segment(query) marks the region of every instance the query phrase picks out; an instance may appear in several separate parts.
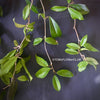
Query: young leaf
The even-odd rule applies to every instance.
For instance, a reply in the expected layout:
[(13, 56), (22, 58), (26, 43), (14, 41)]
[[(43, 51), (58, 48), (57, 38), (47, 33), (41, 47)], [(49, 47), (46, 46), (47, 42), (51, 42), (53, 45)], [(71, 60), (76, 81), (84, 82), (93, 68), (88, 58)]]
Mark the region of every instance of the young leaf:
[(23, 10), (23, 18), (25, 21), (28, 17), (30, 13), (30, 8), (29, 3), (28, 6), (27, 4)]
[(66, 10), (68, 8), (65, 6), (54, 6), (50, 9), (57, 12), (61, 12)]
[(3, 10), (1, 6), (0, 7), (0, 16), (3, 16)]
[(71, 0), (67, 0), (68, 4), (71, 3)]
[[(34, 13), (38, 14), (39, 13), (37, 8), (33, 5), (32, 5), (31, 9)], [(27, 4), (31, 5), (31, 2), (29, 0), (25, 0)]]
[(15, 18), (13, 18), (13, 21), (16, 27), (19, 28), (24, 28), (25, 26), (26, 25), (16, 23), (15, 20)]
[(25, 62), (22, 58), (21, 61), (22, 65), (24, 68), (25, 72), (26, 72), (30, 79), (31, 82), (33, 78), (27, 68), (25, 64)]
[(52, 45), (58, 45), (58, 40), (57, 42), (54, 38), (50, 37), (46, 37), (48, 38), (45, 38), (45, 42)]
[(74, 8), (82, 14), (84, 15), (89, 13), (89, 10), (85, 4), (71, 4), (70, 7)]
[(96, 69), (96, 65), (98, 65), (99, 64), (97, 60), (95, 58), (89, 57), (87, 57), (85, 58), (88, 63), (93, 66), (94, 66), (95, 70)]
[(41, 69), (37, 71), (35, 75), (36, 75), (37, 78), (41, 78), (41, 79), (46, 77), (50, 70), (50, 68), (41, 68)]
[(65, 48), (65, 52), (72, 55), (75, 55), (79, 54), (77, 50), (76, 52), (76, 50), (67, 48), (66, 50)]
[(40, 57), (36, 55), (35, 57), (36, 59), (37, 64), (38, 64), (43, 67), (48, 67), (48, 65), (47, 61)]
[(100, 52), (89, 43), (87, 43), (83, 46), (90, 51), (95, 52)]
[(73, 77), (73, 73), (72, 72), (68, 70), (63, 69), (58, 71), (57, 72), (57, 73), (59, 76), (66, 77), (70, 78)]
[(14, 45), (15, 46), (16, 46), (17, 48), (18, 44), (17, 40), (15, 40), (13, 41)]
[(81, 61), (78, 65), (78, 71), (81, 72), (85, 70), (88, 64), (88, 62), (86, 61)]
[(38, 20), (40, 16), (44, 19), (45, 17), (44, 13), (39, 13), (38, 16)]
[(19, 81), (28, 81), (28, 78), (24, 75), (20, 76), (17, 78)]
[(17, 59), (17, 57), (13, 56), (14, 57), (10, 57), (8, 61), (5, 63), (4, 64), (1, 68), (0, 72), (0, 76), (2, 76), (8, 73), (11, 69), (15, 63)]
[(28, 27), (27, 31), (28, 29), (28, 32), (32, 32), (34, 30), (34, 26), (35, 22), (31, 22), (33, 23), (28, 24), (27, 29)]
[(78, 44), (74, 43), (67, 43), (69, 44), (65, 45), (71, 49), (75, 49), (76, 50), (80, 49), (80, 46)]
[(85, 48), (81, 48), (80, 51), (82, 51), (89, 50)]
[(88, 36), (86, 35), (81, 39), (80, 44), (80, 46), (84, 46), (86, 44)]
[(78, 11), (74, 9), (69, 7), (68, 10), (70, 14), (72, 19), (75, 19), (84, 20), (83, 15)]
[(33, 46), (35, 46), (41, 43), (43, 39), (44, 38), (35, 38), (33, 42)]
[(55, 20), (51, 17), (49, 17), (49, 24), (51, 36), (55, 38), (56, 37), (60, 37), (62, 34), (60, 27), (58, 25)]
[(52, 82), (53, 86), (56, 91), (60, 91), (61, 89), (61, 85), (59, 80), (57, 76), (55, 74), (52, 79)]

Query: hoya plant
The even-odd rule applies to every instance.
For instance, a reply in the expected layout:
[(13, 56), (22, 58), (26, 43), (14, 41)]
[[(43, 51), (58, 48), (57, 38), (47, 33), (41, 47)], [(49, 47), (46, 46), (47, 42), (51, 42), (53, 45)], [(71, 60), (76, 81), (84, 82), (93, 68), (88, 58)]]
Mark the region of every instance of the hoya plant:
[[(73, 77), (73, 73), (70, 71), (66, 69), (62, 69), (57, 71), (55, 70), (50, 56), (47, 49), (47, 44), (52, 45), (58, 45), (58, 41), (54, 38), (61, 37), (62, 33), (60, 28), (56, 21), (50, 16), (46, 16), (45, 11), (45, 10), (42, 0), (40, 0), (41, 5), (43, 10), (43, 13), (39, 13), (38, 16), (39, 17), (41, 16), (43, 18), (44, 24), (44, 36), (43, 38), (39, 37), (34, 39), (33, 44), (34, 46), (39, 45), (43, 40), (44, 44), (44, 49), (49, 61), (49, 63), (43, 58), (37, 55), (36, 56), (35, 55), (37, 64), (41, 66), (41, 69), (38, 70), (35, 75), (37, 76), (35, 77), (42, 79), (46, 77), (50, 71), (52, 71), (54, 75), (53, 75), (52, 79), (52, 83), (54, 88), (56, 91), (60, 91), (61, 90), (61, 86), (58, 76), (70, 78)], [(47, 29), (46, 31), (47, 25), (45, 24), (47, 24), (46, 20), (48, 19), (49, 21), (49, 27), (50, 29), (51, 37), (47, 37)]]
[(81, 72), (85, 70), (89, 64), (92, 65), (96, 70), (96, 67), (99, 63), (98, 62), (95, 58), (89, 57), (84, 57), (86, 56), (81, 53), (84, 51), (98, 52), (98, 50), (89, 43), (87, 42), (88, 40), (88, 35), (83, 36), (81, 40), (80, 40), (78, 32), (76, 26), (76, 20), (84, 20), (84, 17), (83, 16), (89, 13), (89, 11), (88, 7), (84, 4), (77, 4), (73, 1), (71, 0), (67, 0), (67, 4), (69, 5), (63, 6), (54, 6), (50, 9), (57, 12), (61, 12), (67, 10), (68, 10), (69, 13), (71, 17), (74, 21), (74, 25), (73, 28), (75, 32), (77, 37), (78, 43), (70, 43), (66, 44), (67, 48), (66, 50), (65, 48), (65, 52), (71, 55), (78, 55), (78, 53), (81, 57), (83, 61), (79, 62), (77, 66), (78, 66), (78, 71)]
[[(28, 33), (33, 31), (34, 30), (34, 26), (35, 22), (30, 23), (30, 10), (31, 10), (33, 6), (32, 7), (33, 0), (32, 0), (30, 4), (27, 4), (23, 10), (22, 15), (23, 19), (26, 20), (27, 20), (27, 21), (26, 25), (19, 24), (15, 22), (15, 18), (13, 19), (14, 25), (18, 28), (23, 28), (24, 37), (22, 41), (20, 41), (22, 42), (18, 44), (17, 40), (14, 40), (14, 50), (10, 51), (6, 56), (1, 59), (0, 60), (0, 78), (3, 82), (6, 85), (8, 85), (2, 89), (5, 90), (6, 88), (10, 88), (8, 90), (7, 96), (7, 100), (13, 100), (14, 98), (15, 93), (17, 88), (17, 80), (20, 81), (32, 81), (33, 77), (32, 76), (28, 70), (25, 63), (30, 59), (30, 56), (26, 57), (23, 57), (23, 52), (25, 47), (29, 44), (30, 40), (30, 35)], [(20, 73), (21, 73), (22, 67), (25, 70), (26, 74), (27, 75), (19, 74)]]

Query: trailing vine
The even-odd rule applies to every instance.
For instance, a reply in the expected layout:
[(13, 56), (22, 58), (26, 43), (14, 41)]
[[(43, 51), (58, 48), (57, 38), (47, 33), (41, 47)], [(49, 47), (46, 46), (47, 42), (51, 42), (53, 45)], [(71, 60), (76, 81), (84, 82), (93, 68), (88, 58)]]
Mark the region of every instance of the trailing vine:
[[(44, 48), (47, 56), (49, 60), (50, 65), (49, 63), (48, 65), (48, 62), (44, 59), (36, 55), (36, 61), (39, 65), (43, 67), (44, 68), (42, 68), (35, 73), (37, 74), (35, 74), (37, 78), (41, 78), (41, 79), (46, 77), (50, 70), (52, 70), (54, 75), (53, 74), (52, 82), (53, 86), (56, 91), (60, 91), (61, 89), (61, 85), (59, 79), (57, 75), (58, 75), (62, 77), (66, 77), (70, 78), (74, 76), (73, 75), (71, 71), (64, 69), (60, 69), (62, 70), (55, 71), (52, 61), (48, 52), (47, 47), (46, 45), (49, 44), (54, 45), (58, 45), (58, 41), (55, 40), (56, 37), (60, 37), (62, 34), (61, 30), (60, 29), (60, 28), (55, 20), (50, 16), (45, 16), (45, 12), (46, 14), (45, 10), (42, 0), (40, 0), (41, 5), (43, 10), (43, 13), (39, 13), (38, 16), (41, 16), (43, 18), (44, 24), (44, 38), (36, 38), (33, 43), (34, 46), (39, 44), (43, 41), (41, 40), (44, 40)], [(50, 29), (51, 37), (47, 37), (46, 24), (46, 20), (49, 19), (49, 25)]]
[[(6, 86), (2, 89), (5, 90), (7, 87), (8, 89), (7, 100), (13, 100), (16, 92), (17, 86), (17, 80), (22, 81), (32, 81), (33, 77), (32, 76), (28, 70), (25, 63), (30, 60), (30, 56), (26, 57), (23, 57), (23, 52), (25, 47), (31, 42), (29, 33), (33, 31), (35, 22), (30, 22), (30, 13), (31, 9), (34, 13), (38, 14), (38, 18), (42, 17), (44, 25), (44, 34), (43, 38), (39, 37), (35, 38), (33, 42), (33, 46), (36, 46), (43, 42), (44, 46), (45, 53), (49, 61), (49, 63), (43, 58), (39, 56), (36, 54), (35, 56), (37, 64), (41, 66), (42, 68), (38, 70), (35, 74), (36, 77), (42, 79), (46, 77), (51, 70), (53, 72), (52, 83), (53, 86), (56, 91), (60, 91), (61, 90), (61, 86), (59, 78), (59, 76), (61, 77), (65, 77), (69, 78), (73, 77), (73, 73), (70, 71), (66, 69), (61, 69), (56, 71), (49, 53), (48, 51), (47, 44), (51, 45), (55, 45), (57, 46), (59, 44), (57, 40), (56, 39), (57, 37), (61, 37), (62, 33), (60, 28), (56, 21), (50, 16), (46, 16), (46, 13), (44, 5), (42, 0), (40, 0), (41, 5), (42, 7), (43, 13), (39, 13), (37, 9), (33, 4), (33, 0), (24, 0), (26, 1), (26, 5), (23, 10), (22, 15), (23, 19), (28, 21), (27, 22), (25, 25), (17, 23), (15, 20), (15, 18), (13, 18), (14, 25), (18, 28), (23, 28), (24, 37), (20, 44), (19, 42), (18, 44), (17, 40), (14, 40), (14, 50), (11, 51), (5, 56), (1, 59), (0, 60), (0, 78)], [(89, 10), (85, 4), (75, 4), (75, 2), (71, 0), (67, 0), (68, 5), (64, 6), (54, 6), (50, 9), (57, 12), (61, 12), (67, 10), (68, 10), (69, 13), (74, 22), (73, 25), (73, 29), (75, 32), (77, 39), (78, 42), (76, 43), (70, 43), (66, 44), (67, 48), (66, 50), (65, 48), (65, 52), (71, 55), (77, 55), (79, 54), (82, 59), (82, 61), (78, 63), (78, 71), (80, 72), (84, 71), (87, 67), (88, 64), (92, 65), (96, 70), (96, 66), (99, 64), (98, 61), (94, 58), (90, 57), (86, 57), (83, 53), (83, 51), (87, 51), (98, 52), (98, 50), (89, 43), (87, 43), (88, 39), (88, 36), (86, 35), (81, 38), (83, 39), (80, 39), (79, 34), (77, 30), (76, 23), (77, 25), (77, 19), (80, 20), (84, 20), (83, 14), (84, 15), (85, 15), (89, 13)], [(49, 28), (51, 36), (49, 37), (47, 37), (47, 20), (49, 20)], [(24, 69), (27, 75), (28, 76), (24, 75), (19, 76), (19, 72), (20, 73), (22, 68)], [(4, 15), (3, 14), (1, 6), (0, 9), (0, 16)], [(13, 93), (13, 97), (12, 95)]]
[[(22, 56), (24, 48), (29, 44), (30, 40), (30, 35), (28, 35), (28, 33), (33, 31), (35, 22), (30, 23), (30, 12), (33, 2), (33, 0), (31, 0), (31, 4), (26, 5), (24, 9), (23, 10), (23, 19), (26, 20), (27, 20), (27, 21), (26, 25), (19, 24), (15, 22), (15, 17), (13, 20), (14, 23), (17, 28), (25, 28), (23, 29), (24, 37), (20, 44), (18, 44), (18, 43), (15, 39), (14, 42), (14, 50), (10, 51), (6, 56), (1, 59), (0, 60), (0, 77), (4, 84), (8, 85), (2, 89), (4, 90), (9, 87), (7, 95), (7, 100), (13, 100), (14, 98), (15, 93), (17, 88), (17, 83), (16, 79), (20, 81), (32, 81), (33, 78), (27, 68), (25, 64), (30, 58), (30, 56), (28, 57), (23, 58), (23, 56)], [(21, 71), (22, 67), (24, 69), (29, 78), (29, 80), (26, 75), (24, 75), (18, 76), (18, 75)], [(17, 78), (16, 76), (17, 74)]]
[(65, 45), (69, 48), (65, 49), (65, 52), (71, 55), (75, 55), (79, 54), (81, 57), (83, 61), (79, 62), (77, 66), (78, 66), (78, 71), (80, 72), (84, 71), (87, 67), (88, 64), (93, 65), (96, 70), (96, 67), (99, 63), (98, 62), (95, 58), (89, 57), (84, 57), (86, 56), (82, 54), (82, 51), (88, 51), (97, 52), (99, 51), (95, 48), (89, 43), (87, 43), (88, 36), (87, 35), (83, 36), (81, 40), (80, 41), (78, 30), (77, 32), (76, 23), (77, 18), (79, 20), (84, 20), (83, 14), (84, 15), (85, 15), (89, 13), (89, 10), (85, 4), (74, 4), (76, 3), (72, 0), (67, 0), (68, 5), (66, 6), (55, 6), (50, 9), (57, 12), (60, 12), (64, 11), (68, 9), (68, 11), (71, 17), (74, 21), (73, 29), (74, 29), (78, 42), (79, 43), (69, 43)]

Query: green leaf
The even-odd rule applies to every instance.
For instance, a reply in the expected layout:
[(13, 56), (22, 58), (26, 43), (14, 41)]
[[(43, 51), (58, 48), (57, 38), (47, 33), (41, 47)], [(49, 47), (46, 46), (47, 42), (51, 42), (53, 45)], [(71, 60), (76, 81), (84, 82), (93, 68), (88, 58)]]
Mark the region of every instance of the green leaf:
[(89, 11), (88, 7), (84, 4), (72, 4), (69, 6), (74, 8), (82, 14), (84, 15), (89, 13)]
[(71, 3), (71, 0), (67, 0), (68, 4)]
[(19, 28), (24, 28), (25, 26), (26, 25), (16, 23), (15, 20), (15, 18), (13, 18), (13, 21), (16, 27)]
[(33, 78), (27, 68), (25, 64), (25, 63), (24, 59), (21, 59), (21, 62), (25, 71), (29, 77), (29, 78), (31, 82)]
[(85, 70), (88, 64), (88, 62), (86, 61), (81, 61), (78, 65), (78, 71), (81, 72)]
[(41, 43), (43, 39), (44, 38), (35, 38), (33, 42), (33, 46), (35, 46)]
[(0, 7), (0, 16), (3, 16), (3, 10), (1, 6)]
[(49, 24), (51, 36), (55, 38), (56, 37), (61, 37), (62, 33), (60, 28), (56, 22), (52, 17), (49, 17)]
[(48, 65), (47, 61), (40, 57), (36, 55), (35, 57), (36, 59), (37, 64), (38, 64), (43, 67), (48, 67)]
[(20, 76), (17, 78), (19, 81), (28, 81), (28, 78), (24, 75)]
[(18, 44), (17, 40), (15, 40), (13, 41), (14, 45), (15, 46), (16, 46), (17, 48)]
[(30, 8), (29, 3), (28, 6), (27, 4), (23, 10), (23, 18), (25, 21), (28, 17), (30, 13)]
[(89, 50), (85, 48), (81, 48), (80, 51), (82, 51)]
[(96, 69), (96, 65), (98, 65), (99, 64), (97, 60), (95, 58), (89, 57), (87, 57), (85, 58), (88, 63), (93, 66), (94, 66), (95, 70)]
[(73, 77), (73, 73), (72, 72), (68, 70), (63, 69), (58, 71), (57, 72), (57, 73), (59, 76), (66, 77), (70, 78)]
[(9, 85), (10, 83), (10, 78), (12, 77), (12, 73), (8, 72), (10, 73), (4, 74), (6, 75), (1, 76), (1, 80), (2, 80), (4, 84)]
[[(20, 49), (20, 56), (23, 52), (23, 50), (29, 43), (26, 39), (26, 37), (25, 40), (24, 40)], [(25, 36), (30, 40), (30, 35)]]
[(1, 68), (0, 72), (0, 76), (2, 76), (8, 73), (11, 69), (15, 63), (17, 59), (17, 57), (13, 56), (14, 57), (10, 57), (8, 61), (7, 60)]
[[(32, 5), (31, 9), (34, 13), (38, 14), (39, 13), (37, 8), (33, 5)], [(31, 5), (30, 4), (32, 3), (28, 0), (25, 0), (27, 4)]]
[(75, 19), (84, 20), (83, 15), (78, 11), (74, 9), (69, 7), (68, 10), (70, 14), (72, 19)]
[(65, 6), (54, 6), (50, 9), (57, 12), (61, 12), (66, 10), (68, 8)]
[(61, 89), (61, 85), (59, 80), (57, 76), (55, 74), (52, 79), (52, 82), (53, 86), (56, 91), (60, 91)]
[(37, 71), (35, 75), (36, 75), (37, 78), (41, 78), (41, 79), (46, 77), (50, 70), (50, 68), (41, 68), (41, 69)]
[(75, 55), (79, 54), (77, 50), (76, 52), (76, 50), (67, 48), (66, 50), (65, 48), (65, 52), (72, 55)]
[(67, 43), (69, 44), (65, 45), (71, 49), (75, 49), (76, 50), (80, 49), (80, 46), (78, 44), (74, 43)]
[(44, 13), (40, 13), (38, 14), (38, 18), (39, 20), (40, 16), (44, 19), (45, 17)]
[(16, 71), (15, 69), (16, 73), (19, 73), (21, 70), (22, 66), (21, 61), (19, 61), (16, 66)]
[(32, 32), (34, 30), (34, 26), (35, 22), (33, 22), (29, 24), (28, 23), (27, 28), (28, 32)]
[(89, 43), (87, 43), (83, 46), (90, 51), (95, 52), (100, 52)]
[(45, 40), (46, 43), (53, 45), (58, 45), (58, 41), (51, 37), (46, 37)]
[(88, 37), (86, 34), (81, 40), (80, 42), (80, 46), (84, 46), (86, 44)]
[(16, 50), (13, 50), (9, 52), (6, 56), (1, 59), (0, 60), (0, 64), (2, 64), (6, 62), (10, 57), (13, 57), (16, 52)]

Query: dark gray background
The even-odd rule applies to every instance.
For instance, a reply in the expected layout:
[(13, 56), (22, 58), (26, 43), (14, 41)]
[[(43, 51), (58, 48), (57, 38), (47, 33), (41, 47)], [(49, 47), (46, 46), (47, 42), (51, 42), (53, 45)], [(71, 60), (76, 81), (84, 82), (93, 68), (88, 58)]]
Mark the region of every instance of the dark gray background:
[[(29, 63), (27, 63), (27, 67), (31, 73), (33, 77), (33, 81), (31, 83), (25, 82), (27, 83), (20, 82), (18, 83), (18, 87), (17, 92), (15, 98), (15, 100), (100, 100), (100, 66), (97, 66), (97, 71), (95, 71), (93, 67), (89, 66), (84, 72), (80, 73), (77, 70), (77, 66), (78, 62), (74, 62), (74, 61), (70, 62), (66, 61), (67, 62), (53, 62), (54, 64), (55, 70), (62, 69), (60, 68), (65, 68), (70, 70), (74, 73), (74, 77), (70, 79), (66, 78), (63, 78), (59, 77), (61, 82), (62, 88), (61, 92), (57, 92), (53, 89), (52, 84), (52, 77), (53, 75), (51, 71), (48, 76), (44, 79), (39, 79), (35, 78), (34, 73), (41, 67), (36, 64), (35, 58), (35, 54), (39, 54), (38, 55), (47, 59), (43, 46), (43, 44), (33, 47), (31, 42), (27, 48), (25, 49), (24, 56), (26, 56), (31, 55), (31, 59)], [(0, 48), (0, 58), (1, 58), (11, 50), (13, 49), (13, 40), (17, 39), (19, 43), (20, 43), (24, 36), (22, 30), (15, 27), (12, 20), (15, 16), (16, 22), (20, 23), (25, 24), (24, 20), (22, 18), (22, 11), (25, 5), (26, 4), (24, 0), (0, 0), (0, 5), (2, 5), (4, 12), (4, 17), (0, 19), (0, 36), (2, 40), (2, 42)], [(51, 7), (55, 5), (66, 5), (66, 0), (44, 0), (44, 2), (46, 10), (46, 14), (51, 16), (57, 21), (61, 28), (63, 34), (61, 38), (57, 38), (58, 42), (59, 40), (59, 45), (57, 46), (52, 46), (48, 45), (48, 50), (51, 57), (52, 58), (80, 58), (80, 56), (71, 56), (65, 53), (64, 51), (66, 47), (66, 44), (70, 42), (77, 42), (77, 39), (74, 31), (73, 30), (73, 21), (70, 17), (67, 11), (59, 13), (56, 13), (50, 10)], [(89, 14), (85, 16), (85, 20), (83, 21), (78, 21), (77, 26), (79, 32), (80, 38), (86, 34), (88, 34), (88, 39), (89, 43), (90, 43), (98, 49), (100, 50), (100, 0), (75, 0), (76, 3), (85, 3), (88, 7), (90, 9), (90, 13)], [(37, 15), (32, 12), (31, 13), (31, 21), (36, 21), (34, 33), (33, 31), (31, 34), (31, 38), (32, 42), (35, 37), (43, 37), (43, 20), (41, 19), (38, 20)], [(95, 58), (100, 62), (100, 53), (85, 52), (86, 57), (87, 56), (91, 56)], [(34, 0), (34, 4), (39, 8), (41, 8), (39, 1), (40, 0)], [(1, 81), (0, 84), (0, 91), (3, 87), (3, 85)], [(49, 33), (49, 29), (47, 32), (48, 36), (50, 36)], [(47, 29), (49, 28), (47, 25)]]

